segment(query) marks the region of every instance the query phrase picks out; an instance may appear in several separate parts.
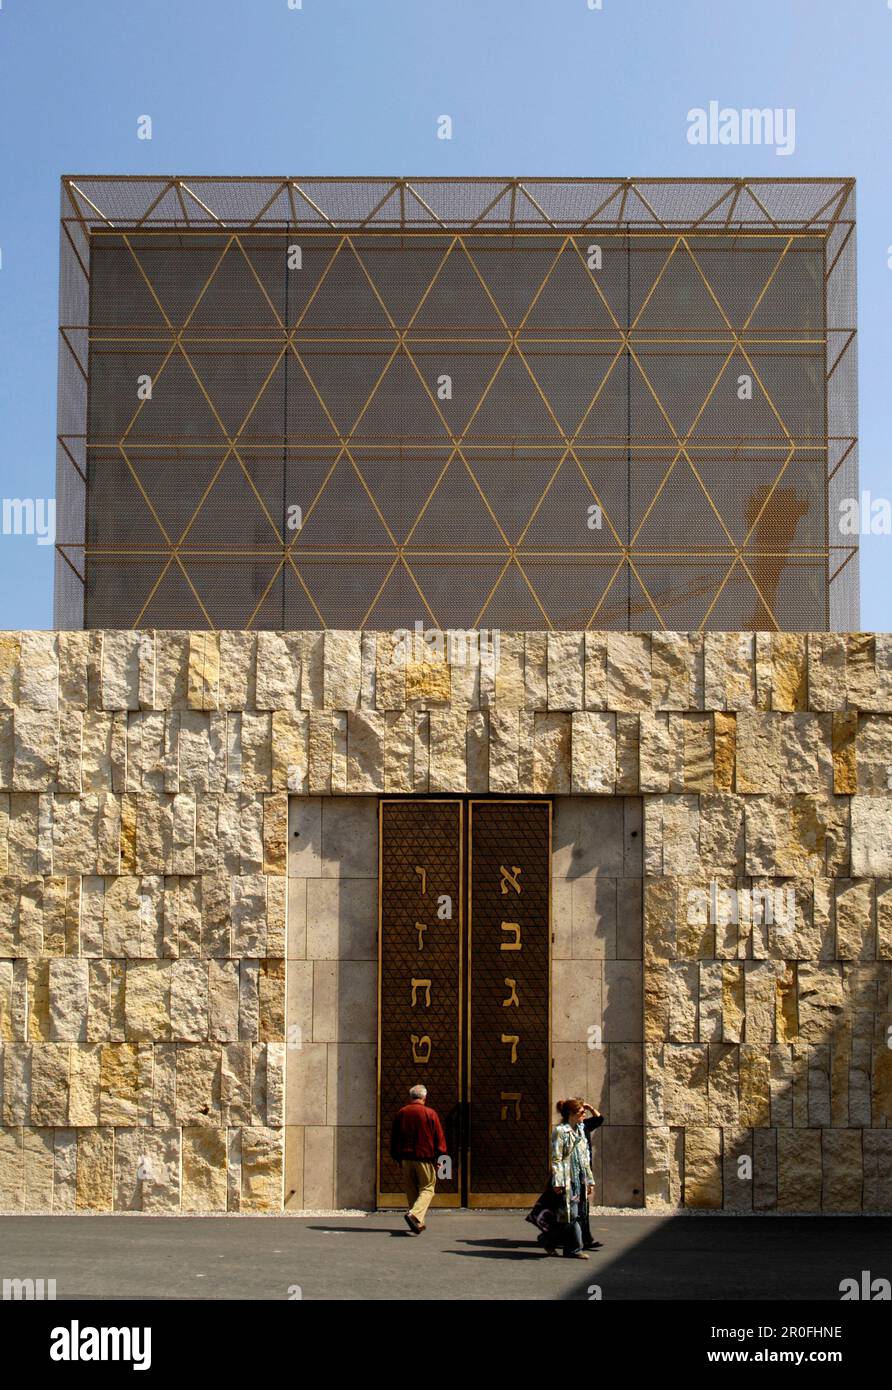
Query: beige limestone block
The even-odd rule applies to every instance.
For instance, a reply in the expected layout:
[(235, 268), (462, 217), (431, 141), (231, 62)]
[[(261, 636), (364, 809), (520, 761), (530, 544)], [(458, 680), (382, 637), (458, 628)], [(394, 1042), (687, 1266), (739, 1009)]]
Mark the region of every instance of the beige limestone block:
[(0, 1092), (0, 1101), (3, 1125), (19, 1126), (29, 1121), (30, 1115), (32, 1064), (33, 1046), (29, 1043), (14, 1042), (5, 1044), (2, 1050), (2, 1088)]
[(742, 710), (736, 717), (736, 790), (743, 793), (776, 793), (780, 791), (782, 774), (781, 734), (784, 721), (783, 716), (754, 710)]
[(44, 959), (27, 961), (28, 1019), (28, 1036), (33, 1041), (49, 1041), (51, 1037), (49, 974), (50, 961)]
[(246, 712), (241, 716), (241, 787), (244, 792), (268, 792), (271, 788), (272, 764), (271, 735), (272, 727), (270, 713), (253, 714)]
[[(281, 1041), (285, 1038), (285, 959), (261, 961), (258, 982), (258, 1040), (274, 1042)], [(345, 973), (349, 975), (351, 962), (345, 964)]]
[(664, 1066), (664, 1094), (665, 1116), (670, 1125), (706, 1124), (708, 1117), (708, 1044), (678, 1044), (666, 1043), (663, 1050)]
[(700, 714), (689, 713), (670, 717), (670, 729), (682, 747), (683, 765), (683, 779), (669, 789), (692, 792), (713, 792), (716, 785), (714, 743), (714, 716), (708, 713)]
[(578, 711), (584, 709), (584, 668), (585, 640), (583, 632), (551, 631), (546, 634), (547, 688), (547, 706), (549, 711)]
[(218, 708), (221, 665), (220, 634), (209, 632), (190, 633), (189, 638), (187, 684), (187, 699), (191, 710), (213, 710)]
[(242, 795), (239, 800), (239, 843), (238, 872), (242, 874), (262, 873), (264, 865), (264, 797)]
[(846, 655), (845, 636), (835, 633), (810, 633), (807, 640), (808, 663), (809, 709), (827, 711), (844, 710), (846, 701)]
[(529, 631), (524, 634), (525, 694), (525, 707), (528, 711), (547, 710), (547, 633), (543, 631)]
[(179, 1211), (180, 1205), (180, 1184), (181, 1148), (180, 1132), (177, 1128), (160, 1129), (141, 1126), (137, 1128), (116, 1128), (114, 1161), (115, 1177), (115, 1211), (137, 1210), (159, 1212)]
[(23, 1133), (24, 1209), (30, 1211), (51, 1210), (53, 1205), (54, 1163), (54, 1130), (50, 1128), (24, 1128)]
[(737, 1127), (741, 1121), (739, 1110), (741, 1103), (741, 1061), (738, 1047), (730, 1042), (709, 1042), (709, 1125)]
[(862, 709), (874, 709), (877, 695), (876, 635), (869, 633), (847, 633), (845, 638), (847, 651), (846, 680), (848, 705), (853, 708)]
[(21, 634), (3, 631), (0, 635), (0, 709), (14, 709), (19, 703), (19, 669), (21, 645)]
[(808, 708), (808, 674), (806, 640), (806, 634), (787, 632), (776, 632), (771, 634), (772, 679), (772, 709), (780, 711), (801, 711)]
[(133, 631), (108, 631), (103, 634), (101, 662), (101, 705), (104, 710), (138, 710), (140, 706), (140, 633)]
[(851, 799), (851, 871), (853, 876), (858, 878), (876, 876), (885, 878), (892, 875), (892, 797), (856, 796)]
[(257, 1126), (244, 1126), (241, 1131), (241, 1211), (270, 1211), (281, 1210), (283, 1203), (283, 1130)]
[(70, 1128), (65, 1129), (55, 1128), (54, 1133), (54, 1172), (53, 1205), (54, 1213), (73, 1212), (76, 1206), (77, 1134), (77, 1130)]
[(76, 1210), (109, 1211), (113, 1210), (114, 1186), (114, 1130), (109, 1127), (91, 1127), (77, 1130)]
[(684, 1134), (684, 1203), (686, 1207), (709, 1208), (721, 1208), (723, 1199), (722, 1146), (722, 1129), (699, 1124), (687, 1124)]
[(654, 709), (686, 711), (702, 707), (703, 690), (702, 669), (702, 638), (699, 634), (657, 631), (652, 634), (652, 700)]
[(584, 709), (589, 710), (601, 710), (607, 710), (607, 634), (587, 630), (584, 635)]
[(272, 716), (272, 790), (306, 794), (309, 765), (308, 749), (309, 718), (306, 713), (293, 713), (277, 709)]
[(327, 630), (324, 634), (324, 676), (323, 703), (325, 709), (341, 711), (355, 710), (359, 709), (362, 672), (362, 653), (361, 632)]
[(269, 631), (262, 631), (257, 633), (256, 662), (256, 687), (255, 704), (258, 711), (288, 710), (293, 712), (298, 708), (300, 691), (300, 668), (299, 659), (287, 635)]
[(366, 793), (384, 790), (385, 741), (386, 722), (384, 714), (369, 710), (358, 710), (347, 713), (347, 792)]
[(205, 1041), (209, 1035), (208, 1022), (209, 966), (219, 963), (192, 958), (185, 958), (173, 962), (170, 967), (170, 1014), (169, 1037), (177, 1041)]
[(266, 955), (267, 939), (266, 904), (266, 877), (263, 873), (241, 875), (232, 879), (232, 954), (237, 957), (258, 957)]
[(100, 1120), (101, 1074), (101, 1047), (97, 1045), (82, 1044), (73, 1046), (70, 1051), (69, 1096), (67, 1123), (74, 1126), (98, 1125)]
[(699, 967), (697, 962), (673, 963), (663, 977), (669, 1008), (669, 1026), (668, 1037), (674, 1042), (696, 1042), (700, 1040), (698, 1034), (698, 995)]
[(58, 641), (55, 632), (26, 631), (21, 634), (20, 660), (18, 688), (18, 704), (32, 709), (53, 711), (58, 709)]
[(197, 1125), (218, 1126), (222, 1125), (221, 1102), (221, 1049), (219, 1045), (182, 1043), (177, 1046), (176, 1063), (176, 1123), (182, 1125)]
[(193, 1212), (218, 1212), (227, 1210), (227, 1164), (226, 1131), (205, 1126), (184, 1127), (182, 1134), (182, 1210)]
[(105, 1125), (125, 1125), (138, 1123), (139, 1077), (139, 1053), (136, 1044), (129, 1043), (107, 1044), (102, 1047), (100, 1062), (100, 1124)]
[(652, 708), (651, 643), (649, 634), (610, 632), (607, 636), (607, 700), (609, 708), (618, 711), (636, 711)]
[(730, 792), (735, 788), (736, 770), (737, 716), (719, 711), (713, 713), (714, 727), (714, 783), (716, 792)]
[(414, 726), (412, 762), (413, 790), (418, 793), (426, 793), (429, 787), (430, 716), (427, 712), (415, 710), (412, 714)]
[(96, 652), (96, 660), (101, 663), (101, 633), (85, 631), (67, 631), (58, 633), (59, 673), (59, 702), (71, 709), (84, 710), (88, 703), (88, 672), (93, 660), (92, 653)]
[(877, 956), (876, 927), (874, 913), (875, 884), (872, 880), (854, 880), (838, 879), (834, 881), (835, 895), (836, 941), (836, 956), (841, 959), (873, 959)]
[(287, 871), (288, 819), (288, 797), (284, 792), (263, 797), (263, 812), (264, 872), (271, 875), (285, 875)]
[(771, 1063), (770, 1048), (760, 1044), (742, 1043), (739, 1048), (739, 1122), (743, 1125), (753, 1127), (763, 1127), (771, 1123)]
[(630, 794), (637, 793), (639, 789), (639, 716), (635, 714), (618, 713), (616, 725), (617, 743), (616, 786), (617, 794)]
[(384, 746), (384, 790), (388, 793), (410, 793), (413, 789), (414, 718), (413, 712), (394, 711), (385, 713)]
[(646, 1137), (645, 1160), (645, 1203), (648, 1209), (665, 1207), (670, 1205), (669, 1154), (670, 1131), (668, 1126), (649, 1124), (644, 1132)]
[(68, 1122), (69, 1063), (69, 1048), (68, 1044), (40, 1043), (33, 1047), (31, 1055), (30, 1090), (30, 1123), (39, 1126), (65, 1126)]
[(647, 793), (658, 793), (681, 792), (684, 788), (684, 743), (677, 725), (670, 725), (670, 716), (666, 713), (643, 712), (639, 717), (640, 756), (640, 791)]
[(190, 634), (186, 632), (160, 631), (156, 632), (155, 649), (155, 707), (164, 710), (180, 710), (188, 707), (188, 658)]
[(495, 706), (490, 712), (490, 756), (489, 779), (491, 791), (495, 793), (516, 793), (519, 789), (518, 783), (519, 721), (518, 712), (510, 709), (503, 711)]
[(468, 710), (465, 734), (466, 768), (467, 788), (469, 792), (484, 793), (489, 790), (489, 715), (487, 711)]
[(439, 657), (430, 659), (426, 656), (423, 660), (408, 660), (405, 670), (405, 695), (407, 707), (427, 707), (431, 705), (449, 704), (452, 697), (452, 670), (449, 662)]
[(61, 958), (49, 961), (49, 995), (50, 1029), (53, 1041), (74, 1042), (86, 1040), (89, 980), (89, 964), (87, 960), (75, 958)]
[(220, 709), (238, 710), (249, 709), (256, 704), (257, 694), (256, 670), (257, 664), (257, 632), (220, 632)]
[(208, 1038), (215, 1040), (226, 1041), (237, 1040), (239, 1033), (239, 962), (232, 960), (209, 960), (208, 965)]
[(817, 1130), (801, 1129), (778, 1129), (777, 1134), (777, 1158), (778, 1208), (786, 1210), (819, 1211), (821, 1207), (821, 1132)]
[(467, 788), (467, 712), (461, 709), (457, 711), (432, 710), (430, 714), (430, 792), (464, 792)]
[(892, 781), (892, 722), (887, 715), (866, 715), (856, 716), (855, 745), (855, 785), (850, 790), (863, 794), (884, 796), (890, 792)]
[(59, 717), (56, 711), (21, 707), (14, 712), (14, 757), (11, 788), (16, 791), (42, 791), (52, 787), (56, 778), (59, 756)]
[(295, 651), (299, 652), (301, 665), (300, 708), (305, 711), (322, 708), (324, 701), (324, 661), (325, 635), (323, 631), (305, 631), (288, 635), (288, 640), (293, 643)]
[(613, 794), (616, 782), (616, 715), (594, 711), (580, 711), (572, 713), (571, 736), (571, 759), (572, 791), (577, 794)]
[(526, 708), (525, 667), (525, 638), (523, 632), (504, 632), (500, 637), (499, 661), (495, 676), (495, 702), (502, 710)]
[(334, 725), (332, 714), (311, 712), (309, 718), (308, 785), (311, 794), (328, 793), (332, 791), (332, 765), (334, 749)]
[(844, 1017), (847, 1005), (841, 966), (835, 963), (800, 962), (798, 966), (798, 989), (799, 1035), (803, 1042), (820, 1044), (832, 1037)]
[(723, 1038), (722, 1028), (723, 1020), (723, 963), (719, 961), (701, 961), (699, 967), (699, 1040), (708, 1042), (733, 1041), (738, 1040)]
[(376, 663), (375, 680), (376, 706), (379, 711), (399, 712), (406, 709), (406, 640), (393, 633), (376, 633)]

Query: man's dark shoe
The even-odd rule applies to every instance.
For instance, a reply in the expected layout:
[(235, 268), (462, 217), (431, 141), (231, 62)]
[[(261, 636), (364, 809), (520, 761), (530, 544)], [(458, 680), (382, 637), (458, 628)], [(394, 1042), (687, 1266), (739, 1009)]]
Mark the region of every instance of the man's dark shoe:
[(416, 1217), (411, 1213), (407, 1212), (404, 1216), (406, 1222), (413, 1234), (419, 1234), (424, 1229)]
[(599, 1241), (592, 1241), (584, 1244), (584, 1249), (589, 1250), (595, 1249), (602, 1248), (603, 1243)]

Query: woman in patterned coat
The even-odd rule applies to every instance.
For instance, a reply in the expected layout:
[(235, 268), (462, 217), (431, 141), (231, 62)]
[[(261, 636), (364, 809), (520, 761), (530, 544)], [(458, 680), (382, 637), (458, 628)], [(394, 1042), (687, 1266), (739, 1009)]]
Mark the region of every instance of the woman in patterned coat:
[(581, 1222), (587, 1220), (589, 1199), (594, 1187), (594, 1180), (590, 1164), (589, 1144), (583, 1123), (585, 1103), (580, 1097), (558, 1101), (557, 1109), (562, 1118), (552, 1131), (551, 1138), (552, 1172), (552, 1187), (561, 1200), (558, 1207), (556, 1232), (562, 1236), (565, 1256), (583, 1259), (589, 1258), (584, 1250)]

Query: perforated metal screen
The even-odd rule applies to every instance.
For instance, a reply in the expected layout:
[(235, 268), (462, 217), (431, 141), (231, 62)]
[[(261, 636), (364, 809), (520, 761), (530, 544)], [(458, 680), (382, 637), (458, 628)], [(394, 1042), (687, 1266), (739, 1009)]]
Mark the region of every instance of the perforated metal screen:
[(492, 181), (67, 179), (64, 183), (57, 619), (60, 626), (196, 628), (445, 627), (654, 629), (857, 628), (857, 537), (839, 534), (839, 499), (856, 496), (853, 189), (850, 181)]

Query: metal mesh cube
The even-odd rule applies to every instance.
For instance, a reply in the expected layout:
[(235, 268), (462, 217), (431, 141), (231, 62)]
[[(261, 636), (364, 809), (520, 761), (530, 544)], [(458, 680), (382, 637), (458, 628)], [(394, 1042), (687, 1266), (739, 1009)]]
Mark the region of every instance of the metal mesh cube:
[(56, 614), (57, 627), (264, 628), (496, 627), (506, 629), (846, 629), (858, 627), (857, 537), (839, 533), (840, 501), (857, 495), (854, 225), (852, 179), (591, 180), (81, 177), (63, 179)]

